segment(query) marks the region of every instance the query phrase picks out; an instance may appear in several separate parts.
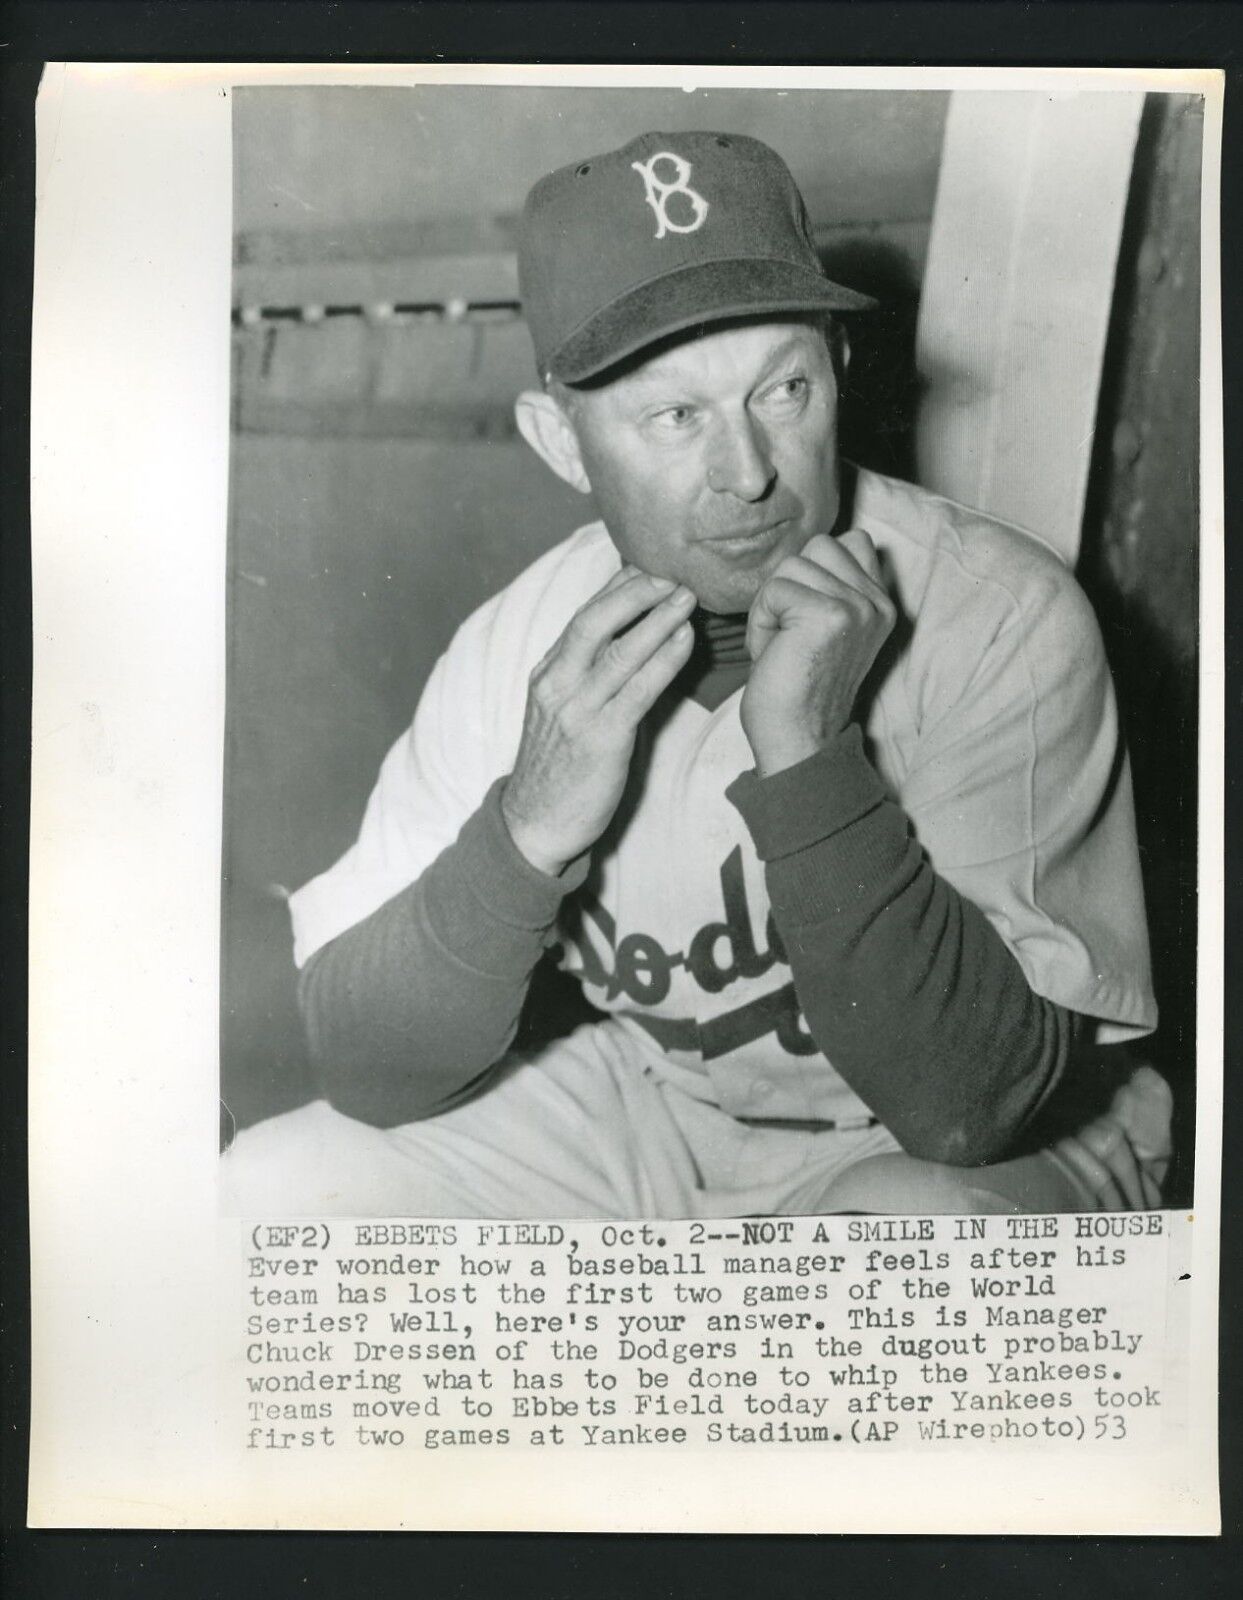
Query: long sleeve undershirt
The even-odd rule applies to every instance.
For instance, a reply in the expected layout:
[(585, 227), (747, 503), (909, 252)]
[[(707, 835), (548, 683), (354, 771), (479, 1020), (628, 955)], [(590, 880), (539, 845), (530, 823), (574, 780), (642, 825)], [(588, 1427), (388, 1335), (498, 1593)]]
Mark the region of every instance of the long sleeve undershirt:
[(484, 1073), (501, 1058), (515, 1035), (533, 971), (549, 941), (563, 896), (582, 883), (590, 862), (585, 856), (554, 878), (531, 866), (512, 842), (499, 805), (504, 780), (497, 780), (459, 834), (415, 882), (314, 954), (301, 973), (299, 994), (313, 1066), (324, 1094), (343, 1113), (377, 1126), (394, 1126), (441, 1112), (465, 1097)]
[(933, 870), (913, 837), (905, 813), (889, 797), (865, 755), (859, 726), (853, 724), (814, 757), (766, 779), (744, 773), (726, 792), (746, 820), (765, 868), (770, 901), (808, 1028), (833, 1065), (911, 1154), (962, 1166), (996, 1159), (1048, 1101), (1070, 1061), (1081, 1019), (1031, 990), (1017, 961), (982, 912)]
[[(934, 872), (914, 842), (904, 812), (889, 800), (853, 726), (810, 760), (764, 780), (747, 772), (729, 788), (764, 860), (770, 899), (808, 1027), (834, 1066), (911, 1154), (967, 1166), (998, 1158), (1051, 1095), (1072, 1056), (1079, 1019), (1031, 991), (1019, 965), (982, 913)], [(416, 882), (312, 956), (301, 977), (300, 998), (320, 1087), (339, 1110), (374, 1125), (391, 1126), (442, 1112), (472, 1091), (514, 1038), (533, 971), (552, 936), (561, 900), (586, 877), (585, 857), (554, 879), (532, 868), (511, 841), (500, 810), (501, 779), (458, 836)], [(711, 707), (744, 681), (746, 668), (731, 631), (711, 628), (689, 691)]]

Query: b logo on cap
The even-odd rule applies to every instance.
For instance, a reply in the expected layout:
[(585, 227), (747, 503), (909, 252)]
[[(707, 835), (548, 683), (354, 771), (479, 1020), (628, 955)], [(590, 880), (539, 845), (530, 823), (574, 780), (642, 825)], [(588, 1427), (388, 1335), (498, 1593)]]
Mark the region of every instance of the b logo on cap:
[[(647, 203), (652, 207), (657, 219), (656, 240), (662, 239), (668, 232), (687, 234), (697, 231), (702, 225), (709, 211), (709, 203), (688, 184), (693, 167), (685, 159), (669, 151), (661, 151), (652, 155), (646, 163), (633, 162), (631, 167), (642, 176), (645, 186)], [(676, 195), (684, 196), (691, 209), (691, 220), (677, 222), (669, 213), (669, 201)], [(655, 169), (659, 162), (672, 163), (677, 181), (669, 182), (658, 176)]]

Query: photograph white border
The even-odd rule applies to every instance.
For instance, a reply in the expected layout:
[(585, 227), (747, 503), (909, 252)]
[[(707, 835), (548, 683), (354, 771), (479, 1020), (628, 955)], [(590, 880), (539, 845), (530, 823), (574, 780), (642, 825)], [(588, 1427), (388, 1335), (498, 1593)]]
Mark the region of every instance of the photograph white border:
[[(1219, 227), (1222, 74), (1101, 69), (681, 68), (50, 64), (37, 105), (37, 202), (32, 404), (33, 684), (30, 958), (32, 1409), (29, 1515), (32, 1526), (386, 1528), (731, 1531), (1206, 1533), (1216, 1529), (1217, 1222), (1220, 1198), (1224, 686)], [(1181, 1444), (1154, 1458), (1127, 1456), (1092, 1495), (1057, 1456), (1042, 1473), (1030, 1458), (970, 1455), (851, 1459), (849, 1474), (811, 1481), (801, 1460), (743, 1453), (697, 1460), (693, 1479), (679, 1455), (566, 1452), (532, 1475), (519, 1455), (432, 1456), (412, 1472), (334, 1477), (328, 1463), (308, 1463), (257, 1499), (220, 1428), (230, 1346), (225, 1285), (237, 1274), (237, 1225), (216, 1218), (219, 930), (228, 483), (232, 89), (238, 85), (448, 83), (891, 89), (1155, 90), (1204, 94), (1202, 361), (1199, 1038), (1190, 1420)]]

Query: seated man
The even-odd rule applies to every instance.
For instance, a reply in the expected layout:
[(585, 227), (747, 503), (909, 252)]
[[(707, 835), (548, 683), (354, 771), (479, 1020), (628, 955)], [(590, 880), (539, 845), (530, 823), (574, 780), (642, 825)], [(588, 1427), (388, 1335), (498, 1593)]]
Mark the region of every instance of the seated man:
[[(794, 180), (771, 149), (741, 135), (654, 134), (544, 177), (526, 201), (518, 255), (525, 307), (544, 387), (518, 399), (520, 432), (557, 475), (593, 499), (601, 517), (546, 554), (466, 622), (432, 674), (411, 727), (385, 759), (355, 846), (292, 899), (302, 1007), (326, 1099), (243, 1133), (225, 1161), (232, 1208), (254, 1213), (659, 1217), (870, 1211), (1083, 1210), (1157, 1205), (1169, 1127), (1169, 1091), (1151, 1070), (1108, 1072), (1096, 1046), (1149, 1032), (1155, 1021), (1129, 783), (1108, 671), (1090, 607), (1057, 558), (1031, 536), (906, 484), (850, 467), (836, 453), (838, 385), (847, 350), (834, 315), (871, 303), (823, 276)], [(535, 966), (550, 945), (605, 1017), (532, 1054), (509, 1053)]]

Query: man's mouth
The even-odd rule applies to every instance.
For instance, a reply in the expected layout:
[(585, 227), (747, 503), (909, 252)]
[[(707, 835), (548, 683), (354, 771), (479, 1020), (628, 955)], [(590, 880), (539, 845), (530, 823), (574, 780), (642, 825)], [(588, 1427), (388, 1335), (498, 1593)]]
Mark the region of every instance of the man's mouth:
[(744, 555), (767, 551), (781, 536), (789, 519), (768, 522), (753, 528), (731, 529), (705, 538), (702, 542), (711, 545), (717, 553), (729, 555), (733, 554)]

